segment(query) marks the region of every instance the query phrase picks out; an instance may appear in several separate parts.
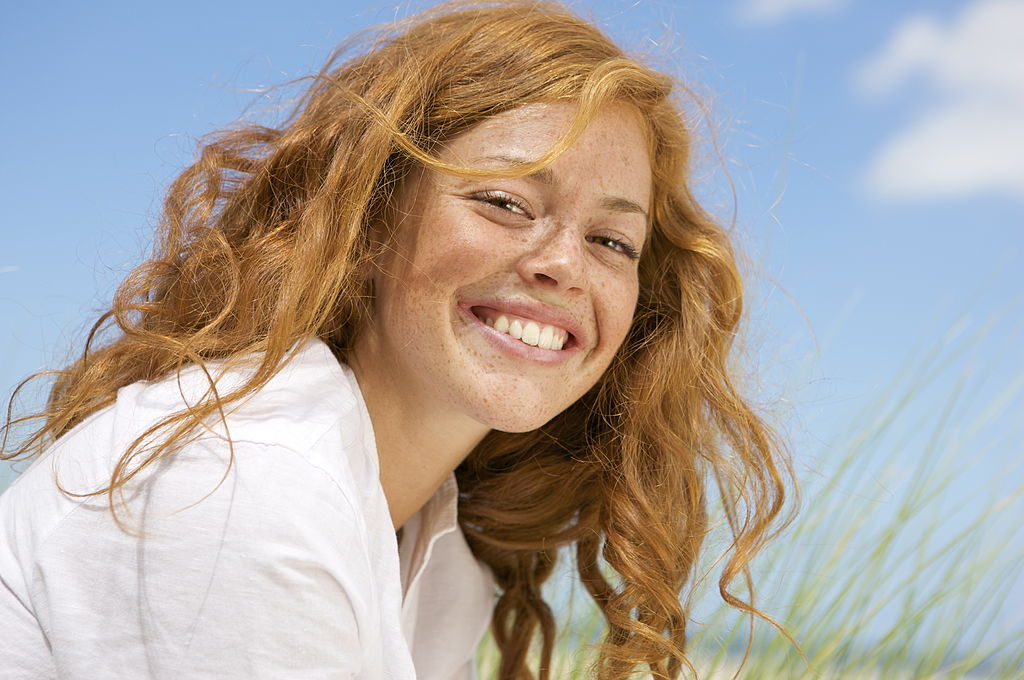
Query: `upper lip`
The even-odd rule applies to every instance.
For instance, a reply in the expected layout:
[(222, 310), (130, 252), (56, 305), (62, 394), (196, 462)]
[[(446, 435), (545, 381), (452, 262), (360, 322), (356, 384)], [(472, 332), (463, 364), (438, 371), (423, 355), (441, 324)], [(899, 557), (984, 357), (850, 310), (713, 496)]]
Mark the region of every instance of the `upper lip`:
[(589, 337), (582, 324), (568, 311), (560, 307), (543, 303), (535, 299), (513, 298), (503, 298), (501, 299), (481, 299), (465, 300), (461, 302), (462, 306), (472, 313), (472, 307), (485, 307), (534, 320), (544, 324), (556, 326), (569, 332), (575, 339), (575, 344), (585, 347), (589, 345)]

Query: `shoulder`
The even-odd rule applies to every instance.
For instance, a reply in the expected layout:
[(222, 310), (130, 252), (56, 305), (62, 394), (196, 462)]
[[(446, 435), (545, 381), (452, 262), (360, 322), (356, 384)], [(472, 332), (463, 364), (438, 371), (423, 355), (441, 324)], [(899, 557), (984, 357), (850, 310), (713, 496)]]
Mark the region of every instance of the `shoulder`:
[[(233, 521), (257, 526), (280, 521), (284, 530), (294, 523), (325, 518), (347, 518), (349, 531), (363, 532), (364, 527), (378, 525), (387, 508), (382, 499), (372, 427), (351, 369), (339, 363), (324, 343), (311, 339), (291, 352), (288, 363), (259, 391), (228, 409), (222, 421), (211, 422), (166, 458), (148, 464), (119, 497), (127, 502), (128, 511), (143, 502), (152, 519), (166, 511), (170, 516), (195, 504), (206, 506), (199, 513), (209, 518), (230, 511)], [(22, 548), (36, 547), (71, 514), (106, 508), (107, 497), (73, 497), (60, 492), (55, 481), (71, 493), (89, 493), (108, 485), (114, 466), (135, 440), (157, 422), (201, 399), (210, 383), (203, 372), (194, 367), (161, 381), (134, 384), (120, 390), (116, 403), (92, 416), (62, 438), (11, 485), (0, 501), (0, 520), (20, 531)], [(213, 363), (207, 368), (222, 393), (245, 379), (245, 367), (225, 370)]]
[[(321, 340), (307, 339), (294, 347), (288, 354), (282, 367), (258, 390), (226, 408), (222, 418), (218, 415), (207, 422), (207, 434), (268, 443), (279, 443), (297, 449), (307, 448), (327, 429), (342, 423), (351, 428), (362, 428), (360, 412), (363, 402), (352, 370), (340, 363)], [(156, 382), (142, 382), (127, 386), (118, 392), (115, 416), (129, 424), (149, 422), (196, 404), (208, 397), (214, 384), (218, 394), (224, 395), (243, 384), (257, 368), (258, 355), (230, 363), (210, 362), (203, 368), (192, 366)]]
[[(358, 486), (378, 477), (378, 465), (372, 427), (353, 371), (338, 361), (328, 347), (318, 339), (312, 338), (295, 345), (278, 372), (258, 390), (207, 419), (198, 435), (208, 441), (206, 446), (237, 450), (244, 442), (250, 451), (262, 448), (289, 452), (338, 480), (349, 479)], [(219, 394), (225, 394), (243, 383), (256, 368), (255, 358), (250, 363), (242, 362), (227, 366), (212, 362), (203, 370), (194, 366), (157, 382), (133, 384), (120, 390), (111, 415), (112, 436), (124, 451), (147, 427), (208, 397), (212, 379)]]
[[(175, 541), (181, 546), (225, 539), (256, 553), (262, 548), (303, 545), (314, 552), (330, 553), (338, 545), (369, 545), (379, 512), (362, 494), (359, 482), (339, 449), (332, 460), (325, 453), (318, 456), (277, 443), (246, 440), (227, 442), (218, 437), (197, 437), (164, 458), (148, 463), (110, 499), (107, 494), (89, 495), (109, 483), (112, 462), (124, 451), (104, 451), (98, 429), (107, 424), (100, 418), (51, 451), (16, 480), (0, 498), (0, 523), (4, 527), (1, 542), (23, 559), (34, 561), (55, 549), (63, 553), (71, 542), (84, 541), (71, 552), (88, 551), (87, 543), (100, 550), (133, 545), (133, 536), (147, 538), (149, 542)], [(117, 512), (116, 518), (110, 511), (111, 500)]]

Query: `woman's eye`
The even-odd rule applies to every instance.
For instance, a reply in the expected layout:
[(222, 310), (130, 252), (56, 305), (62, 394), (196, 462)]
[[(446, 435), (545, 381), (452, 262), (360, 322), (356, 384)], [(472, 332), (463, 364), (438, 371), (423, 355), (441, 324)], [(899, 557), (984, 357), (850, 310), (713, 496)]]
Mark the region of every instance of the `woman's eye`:
[(501, 192), (491, 191), (487, 191), (476, 195), (475, 198), (484, 203), (514, 214), (530, 217), (530, 214), (524, 204), (511, 195)]
[(629, 244), (619, 240), (610, 237), (598, 236), (589, 236), (585, 239), (591, 243), (595, 243), (607, 247), (612, 250), (622, 253), (631, 259), (638, 259), (639, 253)]

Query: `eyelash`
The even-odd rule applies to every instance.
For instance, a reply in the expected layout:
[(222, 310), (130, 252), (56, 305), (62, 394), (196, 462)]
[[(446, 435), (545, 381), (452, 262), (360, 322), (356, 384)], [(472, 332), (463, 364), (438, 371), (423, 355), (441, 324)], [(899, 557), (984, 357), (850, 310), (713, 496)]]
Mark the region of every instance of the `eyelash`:
[(635, 260), (639, 258), (639, 254), (636, 249), (623, 241), (603, 236), (589, 236), (585, 239), (591, 243), (600, 243), (608, 246), (616, 252), (620, 252), (629, 258)]
[[(532, 219), (532, 215), (527, 209), (525, 205), (515, 198), (502, 192), (494, 191), (484, 191), (473, 197), (482, 202), (497, 208), (511, 212), (516, 213), (516, 211), (524, 216)], [(513, 206), (516, 210), (511, 209), (509, 206)]]
[[(508, 194), (496, 191), (485, 191), (474, 196), (475, 199), (496, 208), (532, 219), (532, 216), (524, 204)], [(624, 241), (604, 236), (587, 236), (586, 241), (590, 243), (597, 243), (607, 246), (613, 251), (621, 253), (634, 260), (639, 258), (639, 254), (636, 249)]]

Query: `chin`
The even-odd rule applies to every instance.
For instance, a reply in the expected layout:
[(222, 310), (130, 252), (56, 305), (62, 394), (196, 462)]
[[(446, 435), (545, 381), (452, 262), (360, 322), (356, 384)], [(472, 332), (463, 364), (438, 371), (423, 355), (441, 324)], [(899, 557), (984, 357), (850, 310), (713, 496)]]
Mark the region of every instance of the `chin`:
[(563, 411), (552, 412), (548, 410), (525, 409), (521, 406), (515, 407), (510, 405), (504, 408), (496, 408), (478, 416), (478, 420), (493, 430), (510, 433), (526, 433), (540, 428), (558, 415)]
[(520, 422), (498, 423), (491, 426), (491, 430), (508, 433), (526, 433), (537, 429), (548, 421), (543, 421), (539, 423), (534, 422), (528, 425)]
[(526, 380), (510, 379), (506, 377), (482, 390), (468, 390), (462, 393), (462, 406), (471, 418), (493, 430), (511, 433), (523, 433), (535, 430), (545, 425), (576, 402), (586, 391), (576, 393), (582, 385), (572, 390), (559, 390), (553, 382), (547, 381), (539, 384)]

